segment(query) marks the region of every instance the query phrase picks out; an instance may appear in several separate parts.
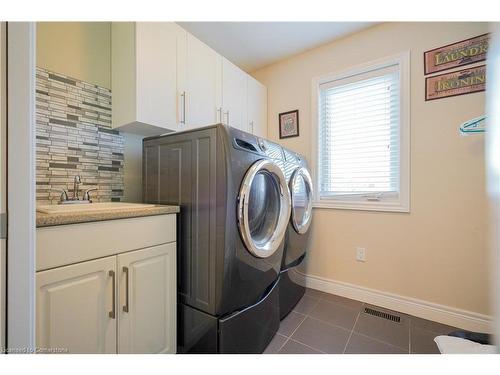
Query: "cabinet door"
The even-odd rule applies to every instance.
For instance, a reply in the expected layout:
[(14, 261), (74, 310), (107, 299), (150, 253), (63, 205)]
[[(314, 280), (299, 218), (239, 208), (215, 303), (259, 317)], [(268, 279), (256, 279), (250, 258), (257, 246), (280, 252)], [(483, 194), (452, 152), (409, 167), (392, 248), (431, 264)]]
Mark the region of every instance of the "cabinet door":
[(180, 90), (184, 96), (182, 99), (184, 106), (182, 110), (183, 114), (183, 123), (180, 128), (195, 128), (214, 124), (219, 121), (217, 113), (221, 105), (221, 56), (206, 45), (191, 35), (187, 33), (186, 44), (186, 51), (185, 64), (181, 64), (179, 67), (185, 71), (178, 71), (180, 76), (179, 81), (184, 81), (184, 87)]
[(255, 79), (248, 75), (247, 78), (247, 97), (248, 119), (249, 132), (260, 137), (267, 137), (267, 88)]
[(59, 348), (66, 349), (71, 353), (116, 353), (117, 349), (116, 340), (116, 305), (115, 296), (116, 256), (100, 259), (40, 272), (36, 273), (37, 293), (37, 317), (36, 334), (37, 348)]
[(244, 131), (248, 131), (247, 118), (247, 74), (225, 58), (222, 58), (222, 102), (223, 113), (222, 122), (228, 125)]
[(186, 32), (175, 23), (167, 22), (138, 22), (136, 28), (137, 98), (138, 121), (176, 131), (179, 120), (177, 107), (178, 103), (177, 74), (177, 48)]
[(118, 269), (120, 276), (118, 339), (118, 353), (175, 353), (176, 347), (176, 243), (170, 243), (118, 255)]

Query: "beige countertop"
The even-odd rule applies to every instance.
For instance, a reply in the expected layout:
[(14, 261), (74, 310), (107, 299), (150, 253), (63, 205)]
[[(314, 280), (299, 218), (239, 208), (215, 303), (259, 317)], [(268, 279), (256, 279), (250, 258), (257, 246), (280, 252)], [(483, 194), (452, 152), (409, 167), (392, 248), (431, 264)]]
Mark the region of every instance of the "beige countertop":
[(36, 212), (36, 227), (44, 227), (62, 225), (81, 223), (131, 218), (138, 217), (160, 215), (177, 213), (180, 211), (179, 206), (159, 205), (154, 205), (153, 207), (135, 208), (125, 208), (110, 210), (88, 211), (57, 213), (46, 213)]

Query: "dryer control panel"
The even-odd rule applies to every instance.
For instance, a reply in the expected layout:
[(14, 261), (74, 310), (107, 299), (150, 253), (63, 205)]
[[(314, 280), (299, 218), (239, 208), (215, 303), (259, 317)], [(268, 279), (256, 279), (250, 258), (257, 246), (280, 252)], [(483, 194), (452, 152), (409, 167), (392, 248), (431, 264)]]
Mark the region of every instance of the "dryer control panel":
[(233, 141), (233, 147), (237, 148), (242, 150), (251, 152), (266, 156), (272, 159), (281, 160), (285, 160), (285, 157), (283, 153), (283, 148), (278, 144), (270, 141), (266, 139), (257, 137), (251, 134), (232, 128), (231, 130), (231, 134)]
[(290, 150), (283, 148), (283, 150), (285, 157), (286, 162), (289, 163), (300, 164), (302, 160), (302, 159), (301, 155)]

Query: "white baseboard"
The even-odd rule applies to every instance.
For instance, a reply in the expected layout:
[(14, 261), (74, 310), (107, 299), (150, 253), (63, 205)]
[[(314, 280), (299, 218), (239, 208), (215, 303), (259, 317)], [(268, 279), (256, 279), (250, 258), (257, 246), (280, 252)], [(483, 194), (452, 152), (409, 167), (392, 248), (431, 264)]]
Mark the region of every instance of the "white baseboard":
[(417, 299), (372, 289), (352, 284), (305, 274), (294, 268), (294, 272), (289, 272), (291, 278), (300, 284), (310, 288), (375, 305), (389, 309), (445, 324), (476, 332), (493, 332), (492, 316), (477, 313), (456, 308), (433, 303)]

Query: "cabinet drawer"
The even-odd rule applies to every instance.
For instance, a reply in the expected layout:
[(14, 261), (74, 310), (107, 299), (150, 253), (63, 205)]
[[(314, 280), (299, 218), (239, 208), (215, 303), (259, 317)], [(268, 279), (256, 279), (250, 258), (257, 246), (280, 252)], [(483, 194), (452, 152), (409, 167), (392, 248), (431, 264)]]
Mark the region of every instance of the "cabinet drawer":
[(115, 220), (76, 224), (60, 226), (38, 228), (36, 242), (37, 251), (36, 264), (37, 271), (117, 254), (176, 241), (176, 214), (161, 215)]

